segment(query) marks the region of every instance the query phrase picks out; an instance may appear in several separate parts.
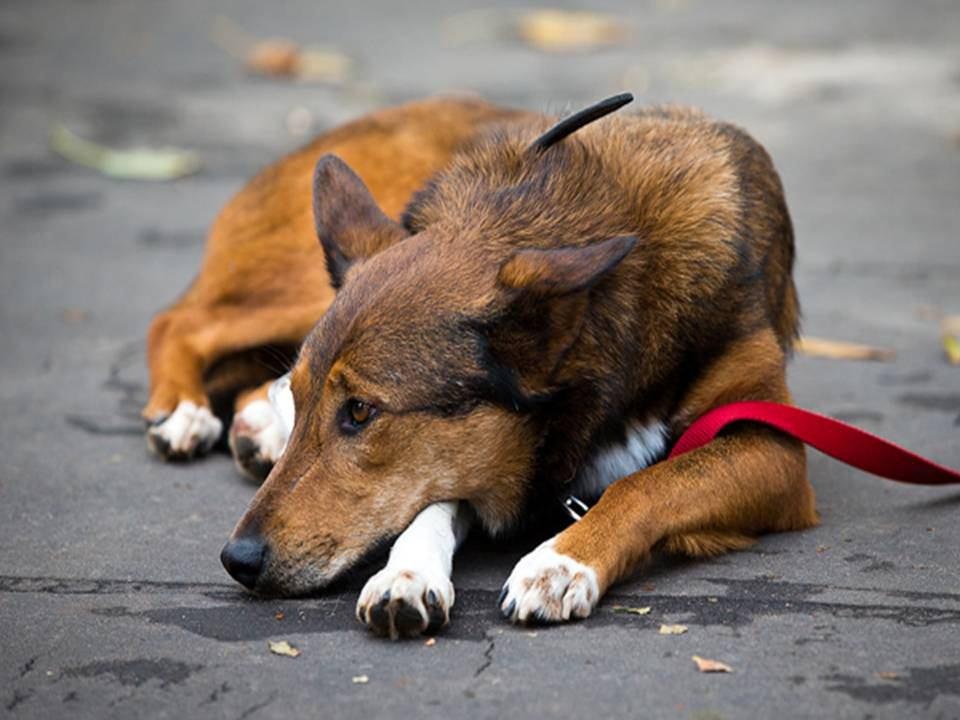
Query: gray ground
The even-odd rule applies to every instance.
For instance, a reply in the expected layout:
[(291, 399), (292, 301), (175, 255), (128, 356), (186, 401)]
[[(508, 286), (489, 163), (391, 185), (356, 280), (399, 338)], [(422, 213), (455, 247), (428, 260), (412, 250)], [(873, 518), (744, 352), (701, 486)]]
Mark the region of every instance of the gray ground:
[[(813, 453), (810, 465), (824, 524), (813, 532), (764, 538), (754, 549), (710, 562), (660, 564), (617, 588), (588, 623), (533, 631), (506, 626), (496, 615), (493, 600), (512, 563), (533, 540), (511, 547), (472, 546), (456, 565), (456, 622), (434, 645), (385, 643), (367, 636), (351, 619), (356, 590), (311, 600), (271, 602), (251, 600), (223, 573), (216, 555), (254, 490), (222, 455), (192, 466), (167, 466), (148, 456), (136, 413), (146, 394), (142, 336), (151, 314), (174, 299), (195, 273), (211, 215), (259, 165), (302, 142), (287, 127), (291, 108), (305, 107), (317, 131), (380, 104), (444, 90), (474, 90), (498, 102), (559, 111), (626, 88), (645, 101), (690, 101), (746, 126), (770, 149), (783, 175), (799, 238), (798, 276), (808, 333), (896, 348), (896, 362), (875, 364), (799, 358), (791, 370), (797, 401), (884, 434), (952, 466), (960, 466), (960, 370), (947, 366), (938, 345), (937, 312), (960, 313), (960, 12), (953, 2), (607, 2), (607, 8), (629, 20), (633, 33), (625, 46), (576, 56), (545, 56), (490, 28), (490, 15), (463, 16), (463, 0), (423, 5), (237, 1), (9, 0), (0, 6), (0, 408), (0, 717), (452, 717), (960, 717), (960, 496), (956, 490), (912, 489), (865, 476)], [(256, 36), (279, 35), (340, 48), (358, 60), (358, 82), (344, 89), (251, 79), (209, 37), (217, 15), (228, 16)], [(46, 134), (55, 119), (111, 144), (170, 143), (199, 150), (206, 167), (197, 177), (168, 184), (113, 182), (51, 156)], [(692, 654), (727, 661), (733, 675), (698, 675)], [(267, 639), (287, 639), (303, 650), (296, 660), (269, 654)], [(615, 603), (653, 607), (646, 617), (612, 613)], [(683, 637), (659, 636), (660, 622), (687, 624)]]

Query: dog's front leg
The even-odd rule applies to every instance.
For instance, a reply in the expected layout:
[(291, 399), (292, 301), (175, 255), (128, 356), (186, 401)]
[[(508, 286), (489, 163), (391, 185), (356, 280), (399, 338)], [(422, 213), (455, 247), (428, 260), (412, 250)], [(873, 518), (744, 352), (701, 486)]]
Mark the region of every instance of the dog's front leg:
[(397, 638), (436, 630), (448, 623), (450, 610), (454, 603), (454, 589), (451, 579), (453, 555), (469, 529), (470, 517), (463, 504), (455, 501), (432, 504), (419, 513), (407, 529), (398, 537), (391, 550), (386, 567), (369, 579), (361, 592), (356, 609), (357, 618), (377, 634)]
[(768, 430), (744, 427), (699, 449), (630, 475), (613, 484), (583, 518), (521, 559), (506, 582), (500, 603), (502, 613), (515, 622), (539, 621), (555, 622), (588, 616), (609, 586), (632, 571), (655, 547), (696, 556), (711, 555), (749, 545), (761, 532), (803, 529), (817, 523), (813, 492), (806, 479), (804, 449), (799, 443)]

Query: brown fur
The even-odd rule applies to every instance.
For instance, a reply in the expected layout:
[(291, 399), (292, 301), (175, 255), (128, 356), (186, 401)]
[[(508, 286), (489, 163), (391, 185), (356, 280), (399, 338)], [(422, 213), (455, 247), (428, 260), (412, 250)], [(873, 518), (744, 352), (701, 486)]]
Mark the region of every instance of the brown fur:
[[(257, 533), (268, 541), (271, 561), (257, 588), (301, 593), (324, 585), (380, 541), (398, 533), (429, 503), (452, 499), (469, 501), (486, 527), (496, 532), (516, 521), (526, 499), (558, 492), (595, 450), (622, 437), (625, 420), (660, 418), (674, 440), (694, 418), (721, 403), (744, 399), (789, 400), (784, 379), (785, 351), (796, 333), (798, 308), (791, 276), (794, 240), (779, 181), (766, 153), (743, 132), (688, 110), (657, 109), (637, 116), (612, 118), (588, 127), (538, 156), (525, 147), (551, 123), (547, 118), (511, 118), (459, 153), (413, 197), (402, 226), (384, 216), (349, 167), (326, 157), (317, 168), (317, 226), (339, 294), (303, 346), (291, 380), (298, 416), (288, 448), (234, 534)], [(597, 571), (602, 592), (656, 547), (702, 556), (745, 546), (760, 532), (805, 528), (817, 522), (801, 445), (764, 430), (744, 426), (683, 457), (651, 467), (612, 485), (585, 518), (558, 536), (556, 549)], [(348, 407), (357, 400), (376, 407), (375, 417), (359, 430), (349, 425)]]

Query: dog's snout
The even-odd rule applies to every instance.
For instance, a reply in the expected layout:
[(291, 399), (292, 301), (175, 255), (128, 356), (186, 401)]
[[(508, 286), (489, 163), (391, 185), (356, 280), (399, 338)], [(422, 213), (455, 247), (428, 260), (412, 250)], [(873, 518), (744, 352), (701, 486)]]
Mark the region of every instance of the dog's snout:
[(250, 589), (254, 588), (263, 568), (267, 547), (265, 542), (260, 536), (250, 536), (232, 540), (225, 545), (221, 553), (221, 562), (230, 575), (239, 582)]

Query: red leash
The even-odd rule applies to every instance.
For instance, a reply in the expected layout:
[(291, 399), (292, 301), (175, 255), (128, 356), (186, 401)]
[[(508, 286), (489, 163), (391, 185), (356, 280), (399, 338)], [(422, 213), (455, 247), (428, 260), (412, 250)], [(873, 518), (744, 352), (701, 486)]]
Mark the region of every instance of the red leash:
[(746, 421), (758, 422), (775, 428), (847, 464), (881, 477), (901, 482), (924, 485), (960, 484), (960, 472), (934, 462), (871, 433), (834, 419), (792, 406), (769, 402), (754, 401), (733, 403), (716, 408), (696, 420), (679, 439), (668, 457), (672, 458), (706, 444), (731, 423)]

